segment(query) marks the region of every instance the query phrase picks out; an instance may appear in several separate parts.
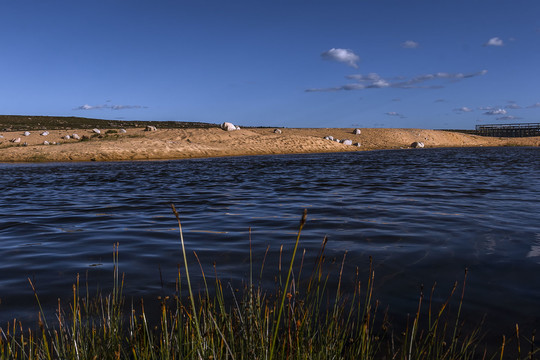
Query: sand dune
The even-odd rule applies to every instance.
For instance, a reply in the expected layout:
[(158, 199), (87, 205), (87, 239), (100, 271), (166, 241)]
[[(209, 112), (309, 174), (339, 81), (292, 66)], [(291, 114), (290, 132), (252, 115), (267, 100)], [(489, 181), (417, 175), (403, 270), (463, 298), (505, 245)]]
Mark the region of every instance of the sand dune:
[[(122, 134), (102, 128), (100, 136), (87, 129), (65, 130), (51, 130), (47, 136), (40, 136), (41, 131), (31, 131), (30, 136), (24, 136), (22, 132), (2, 132), (0, 140), (0, 162), (47, 162), (92, 161), (154, 160), (250, 155), (314, 153), (358, 151), (409, 148), (412, 142), (419, 141), (423, 142), (426, 148), (435, 147), (517, 146), (540, 146), (540, 137), (518, 138), (491, 138), (452, 132), (418, 129), (391, 129), (371, 128), (362, 129), (361, 135), (353, 135), (353, 129), (336, 128), (282, 129), (282, 134), (275, 134), (272, 128), (250, 128), (229, 132), (217, 128), (201, 129), (159, 129), (155, 131), (145, 131), (141, 128), (131, 128)], [(327, 134), (339, 139), (347, 139), (361, 143), (360, 147), (346, 145), (323, 139)], [(89, 139), (84, 141), (71, 139), (66, 140), (62, 137), (73, 134), (86, 135)], [(10, 139), (22, 138), (20, 144), (11, 143)], [(42, 145), (46, 140), (52, 145)]]

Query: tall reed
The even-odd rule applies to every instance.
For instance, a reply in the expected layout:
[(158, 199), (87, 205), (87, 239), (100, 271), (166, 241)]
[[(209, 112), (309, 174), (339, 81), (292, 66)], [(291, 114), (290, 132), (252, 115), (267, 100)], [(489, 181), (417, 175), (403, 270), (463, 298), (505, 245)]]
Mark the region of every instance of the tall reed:
[[(250, 277), (240, 292), (221, 281), (214, 266), (214, 280), (208, 279), (195, 251), (194, 256), (199, 264), (205, 291), (198, 294), (193, 293), (179, 214), (173, 204), (172, 209), (178, 222), (184, 265), (184, 275), (179, 267), (175, 294), (160, 298), (159, 319), (149, 319), (143, 300), (126, 305), (123, 293), (124, 278), (119, 271), (119, 247), (116, 243), (113, 250), (113, 277), (112, 292), (89, 297), (88, 284), (82, 296), (79, 275), (73, 286), (73, 296), (66, 314), (62, 305), (58, 303), (55, 324), (48, 323), (35, 287), (31, 284), (39, 309), (37, 329), (25, 329), (22, 323), (14, 320), (0, 329), (0, 359), (253, 359), (258, 360), (287, 359), (451, 359), (502, 358), (510, 342), (506, 340), (496, 354), (489, 354), (479, 349), (481, 337), (479, 328), (465, 333), (461, 316), (466, 278), (465, 274), (456, 313), (452, 312), (451, 300), (460, 285), (455, 284), (446, 301), (437, 307), (433, 302), (434, 286), (426, 306), (422, 291), (413, 319), (400, 332), (389, 321), (373, 294), (375, 277), (371, 258), (369, 272), (363, 276), (357, 268), (355, 284), (349, 289), (343, 280), (346, 255), (344, 254), (339, 272), (334, 275), (326, 270), (325, 250), (327, 238), (323, 240), (311, 272), (304, 271), (304, 252), (298, 266), (296, 257), (301, 232), (307, 218), (305, 211), (301, 219), (285, 281), (278, 280), (275, 291), (265, 288), (254, 280), (250, 232)], [(538, 351), (534, 347), (534, 338), (529, 341), (531, 346), (527, 353), (521, 353), (521, 335), (517, 333), (518, 358), (531, 359)], [(187, 282), (188, 300), (181, 297), (183, 281)], [(331, 292), (328, 288), (333, 275), (337, 290)], [(266, 252), (259, 273), (261, 279), (266, 257)], [(367, 280), (364, 285), (361, 280), (364, 276)]]

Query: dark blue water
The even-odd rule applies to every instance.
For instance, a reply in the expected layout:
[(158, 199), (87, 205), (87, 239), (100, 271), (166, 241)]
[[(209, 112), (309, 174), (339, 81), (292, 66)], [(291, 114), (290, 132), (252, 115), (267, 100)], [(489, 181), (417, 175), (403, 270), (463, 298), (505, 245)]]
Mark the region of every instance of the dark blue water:
[[(53, 313), (58, 297), (68, 300), (76, 273), (92, 288), (111, 288), (113, 243), (120, 243), (120, 270), (126, 274), (126, 296), (131, 297), (153, 297), (174, 292), (178, 264), (182, 264), (178, 225), (170, 207), (173, 202), (179, 210), (192, 265), (197, 265), (191, 251), (196, 251), (206, 272), (212, 274), (214, 262), (221, 279), (237, 283), (249, 276), (249, 249), (250, 227), (255, 269), (259, 270), (268, 246), (265, 269), (273, 273), (279, 258), (280, 245), (284, 245), (284, 262), (288, 261), (302, 211), (308, 209), (308, 221), (302, 235), (300, 247), (306, 250), (305, 264), (316, 256), (324, 236), (328, 235), (327, 255), (330, 268), (338, 266), (347, 251), (345, 281), (354, 281), (356, 268), (366, 277), (370, 255), (375, 260), (375, 297), (396, 314), (415, 313), (421, 283), (428, 289), (437, 281), (436, 298), (445, 299), (456, 280), (462, 281), (464, 269), (468, 268), (465, 314), (474, 321), (488, 314), (487, 330), (509, 335), (517, 321), (528, 329), (540, 327), (540, 148), (475, 148), (386, 151), (286, 156), (269, 156), (150, 162), (50, 164), (0, 164), (0, 325), (14, 317), (35, 318), (37, 310), (28, 278), (34, 282), (41, 300)], [(191, 273), (201, 274), (196, 266)]]

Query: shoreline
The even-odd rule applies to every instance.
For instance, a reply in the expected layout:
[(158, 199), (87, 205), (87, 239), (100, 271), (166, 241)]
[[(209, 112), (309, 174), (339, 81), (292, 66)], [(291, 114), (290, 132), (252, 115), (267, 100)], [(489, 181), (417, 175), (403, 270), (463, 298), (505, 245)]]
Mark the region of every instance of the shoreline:
[[(463, 147), (540, 146), (540, 137), (510, 138), (494, 138), (440, 130), (377, 128), (361, 128), (361, 134), (357, 135), (353, 134), (354, 128), (280, 128), (281, 134), (274, 133), (274, 128), (247, 128), (230, 132), (215, 128), (195, 128), (181, 129), (159, 128), (155, 131), (147, 131), (143, 128), (128, 128), (124, 134), (115, 129), (100, 129), (100, 135), (88, 129), (50, 130), (46, 136), (41, 135), (44, 130), (34, 130), (26, 137), (22, 131), (0, 132), (0, 163), (76, 162), (103, 161), (164, 160), (236, 156), (322, 153), (401, 149), (410, 149), (413, 142), (423, 142), (426, 148)], [(333, 141), (324, 139), (325, 135), (340, 139), (348, 139), (361, 146), (346, 145)], [(83, 140), (65, 139), (66, 134), (72, 137), (73, 133), (79, 135)], [(12, 139), (20, 139), (20, 143), (12, 143)], [(43, 145), (46, 140), (50, 145)]]

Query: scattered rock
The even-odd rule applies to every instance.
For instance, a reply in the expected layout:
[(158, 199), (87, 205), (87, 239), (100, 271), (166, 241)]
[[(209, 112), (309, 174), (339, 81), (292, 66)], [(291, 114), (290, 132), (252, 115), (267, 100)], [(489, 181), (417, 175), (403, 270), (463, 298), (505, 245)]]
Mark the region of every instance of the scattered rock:
[(352, 145), (352, 140), (346, 139), (344, 140), (342, 140), (342, 144), (345, 145), (350, 145), (348, 146)]
[(238, 126), (236, 126), (236, 130), (240, 130), (242, 129)]
[(147, 125), (144, 131), (157, 131), (157, 128), (155, 126)]
[(81, 139), (79, 135), (75, 133), (70, 136), (74, 139), (79, 140)]
[(40, 134), (41, 136), (45, 136), (49, 135), (49, 132), (47, 131), (45, 131)]
[(281, 134), (283, 132), (279, 129), (274, 129), (274, 131), (273, 132), (277, 134)]
[(122, 133), (126, 133), (127, 131), (126, 130), (122, 128), (123, 129), (119, 129), (119, 132)]
[(233, 131), (237, 130), (237, 127), (233, 124), (229, 122), (223, 122), (225, 123), (221, 124), (221, 129), (225, 130), (226, 131)]
[(27, 144), (29, 143), (25, 142), (21, 145), (24, 146), (25, 146), (25, 147), (29, 145)]
[(357, 128), (357, 130), (356, 128), (353, 132), (353, 134), (358, 135), (362, 134), (361, 133), (361, 130)]
[(62, 138), (66, 140), (72, 139), (71, 138), (71, 136), (70, 135), (66, 135)]
[(16, 143), (20, 143), (21, 142), (21, 138), (15, 138), (11, 140), (11, 142)]
[(44, 145), (49, 145), (50, 143), (48, 141), (44, 141), (43, 144)]
[(341, 142), (340, 139), (336, 139), (338, 138), (332, 140), (339, 143)]
[(358, 143), (353, 144), (353, 146), (361, 147), (361, 143), (358, 142)]
[(4, 136), (2, 135), (0, 135), (0, 138), (4, 138)]
[(30, 134), (30, 132), (26, 131), (25, 131), (23, 135), (25, 136), (29, 136)]
[(95, 128), (92, 130), (92, 131), (97, 134), (101, 134), (101, 131), (99, 129)]
[(412, 148), (424, 148), (424, 143), (422, 142), (413, 142), (411, 145)]

